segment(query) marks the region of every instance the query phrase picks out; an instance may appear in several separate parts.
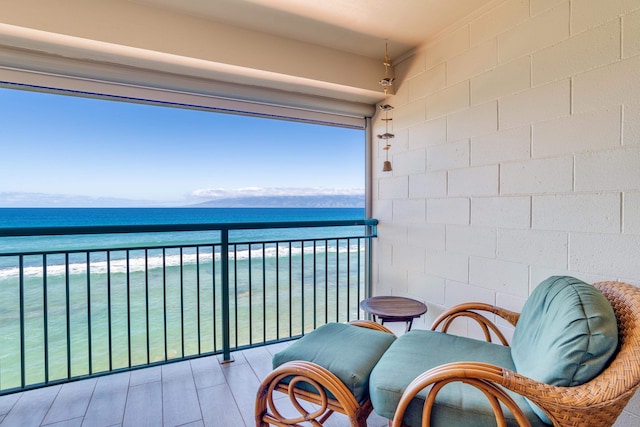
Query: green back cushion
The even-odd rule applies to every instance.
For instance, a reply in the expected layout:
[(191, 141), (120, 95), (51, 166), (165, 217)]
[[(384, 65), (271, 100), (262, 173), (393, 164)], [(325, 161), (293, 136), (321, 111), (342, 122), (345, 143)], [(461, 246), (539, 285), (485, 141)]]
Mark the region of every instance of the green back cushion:
[(275, 354), (272, 361), (274, 369), (287, 362), (297, 360), (302, 360), (315, 363), (327, 369), (339, 378), (349, 389), (359, 403), (365, 402), (369, 396), (369, 374), (382, 355), (395, 340), (395, 336), (389, 333), (341, 323), (329, 323), (318, 328), (297, 341), (285, 349)]
[[(494, 364), (511, 370), (515, 370), (511, 357), (510, 348), (470, 338), (426, 330), (414, 329), (398, 338), (384, 354), (374, 368), (370, 377), (370, 393), (373, 406), (377, 414), (388, 419), (393, 418), (402, 394), (413, 379), (427, 370), (449, 362), (472, 361)], [(431, 427), (495, 427), (496, 423), (493, 409), (487, 398), (483, 393), (471, 386), (463, 383), (451, 383), (442, 388), (438, 394), (433, 408)], [(409, 404), (402, 423), (411, 427), (420, 427), (426, 392), (425, 389)], [(522, 409), (533, 427), (543, 427), (543, 423), (528, 405), (523, 397), (515, 393), (507, 392)], [(509, 411), (505, 409), (505, 415), (508, 427), (518, 425), (516, 420)]]
[[(598, 289), (573, 277), (561, 276), (553, 276), (542, 282), (532, 293), (525, 304), (514, 332), (512, 343), (512, 358), (518, 373), (541, 382), (558, 386), (577, 386), (590, 380), (601, 372), (617, 348), (618, 336), (616, 317), (609, 302)], [(536, 406), (529, 402), (533, 410), (546, 422), (550, 423), (548, 417)]]

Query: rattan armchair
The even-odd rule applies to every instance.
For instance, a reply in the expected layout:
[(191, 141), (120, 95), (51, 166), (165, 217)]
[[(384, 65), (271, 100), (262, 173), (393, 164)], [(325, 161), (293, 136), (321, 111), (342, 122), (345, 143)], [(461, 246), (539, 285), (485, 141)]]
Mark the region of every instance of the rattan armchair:
[[(449, 363), (429, 370), (416, 378), (407, 388), (401, 398), (392, 422), (393, 427), (400, 427), (409, 403), (421, 391), (429, 387), (422, 414), (422, 427), (430, 426), (431, 409), (438, 393), (445, 385), (454, 382), (463, 382), (475, 387), (484, 393), (492, 405), (498, 426), (507, 426), (502, 410), (504, 406), (511, 411), (521, 426), (530, 426), (529, 422), (505, 390), (509, 390), (527, 398), (543, 410), (555, 426), (611, 426), (615, 421), (640, 385), (640, 288), (620, 282), (602, 282), (595, 285), (611, 303), (618, 323), (619, 342), (617, 352), (607, 367), (596, 377), (584, 384), (571, 387), (557, 387), (535, 381), (510, 370), (484, 363), (466, 362)], [(440, 326), (445, 332), (454, 318), (465, 316), (477, 321), (485, 332), (485, 336), (490, 342), (492, 333), (506, 346), (508, 342), (492, 322), (477, 311), (486, 311), (498, 315), (514, 325), (518, 322), (518, 313), (483, 304), (465, 304), (445, 313), (434, 322), (433, 330)]]

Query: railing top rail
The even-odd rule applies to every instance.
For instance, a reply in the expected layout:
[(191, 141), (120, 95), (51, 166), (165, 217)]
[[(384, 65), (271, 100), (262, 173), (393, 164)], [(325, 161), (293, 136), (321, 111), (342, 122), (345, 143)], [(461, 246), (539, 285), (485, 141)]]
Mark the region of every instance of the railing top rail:
[(293, 221), (271, 222), (212, 223), (190, 224), (157, 224), (133, 225), (87, 226), (34, 227), (0, 227), (0, 237), (54, 236), (59, 235), (77, 235), (100, 234), (133, 233), (171, 232), (182, 231), (211, 231), (292, 228), (324, 227), (345, 226), (374, 226), (378, 224), (378, 219), (355, 219), (353, 220)]
[[(172, 244), (170, 245), (161, 244), (157, 245), (133, 246), (124, 246), (79, 248), (55, 250), (36, 250), (4, 252), (0, 250), (0, 257), (47, 255), (76, 254), (116, 252), (154, 250), (168, 249), (166, 250), (179, 249), (212, 248), (222, 247), (222, 243), (218, 242), (201, 242), (197, 243)], [(377, 237), (377, 235), (367, 235), (365, 236), (353, 236), (325, 237), (294, 239), (265, 240), (245, 241), (235, 241), (229, 242), (229, 247), (241, 247), (255, 245), (271, 245), (289, 243), (296, 243), (305, 244), (326, 241), (330, 242), (339, 241), (345, 241), (361, 239), (369, 239)]]

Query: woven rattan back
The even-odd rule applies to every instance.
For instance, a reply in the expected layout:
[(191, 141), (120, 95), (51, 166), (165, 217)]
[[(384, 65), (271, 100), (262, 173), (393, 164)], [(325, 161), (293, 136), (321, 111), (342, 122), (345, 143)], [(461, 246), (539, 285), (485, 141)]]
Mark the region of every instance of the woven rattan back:
[(542, 393), (555, 394), (555, 396), (546, 395), (557, 402), (557, 405), (545, 405), (545, 409), (549, 412), (555, 425), (564, 426), (611, 426), (615, 421), (640, 385), (640, 288), (620, 282), (601, 282), (594, 285), (603, 292), (612, 305), (618, 321), (619, 335), (618, 350), (608, 367), (599, 375), (587, 383), (574, 387), (558, 387), (554, 390), (550, 389), (538, 390), (536, 394)]

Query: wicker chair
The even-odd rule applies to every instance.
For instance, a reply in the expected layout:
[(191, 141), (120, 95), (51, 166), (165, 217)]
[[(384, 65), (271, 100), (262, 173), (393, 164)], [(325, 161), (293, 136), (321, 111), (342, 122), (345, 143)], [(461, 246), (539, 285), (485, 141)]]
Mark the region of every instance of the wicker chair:
[[(498, 427), (507, 425), (501, 407), (508, 407), (521, 426), (530, 426), (529, 422), (505, 390), (509, 390), (527, 398), (544, 411), (555, 426), (611, 426), (615, 421), (640, 385), (640, 288), (620, 282), (602, 282), (595, 285), (611, 303), (618, 322), (619, 341), (617, 353), (606, 368), (596, 377), (584, 384), (571, 387), (558, 387), (538, 382), (512, 371), (489, 364), (469, 362), (459, 362), (442, 365), (425, 372), (414, 380), (405, 391), (396, 410), (392, 423), (392, 427), (401, 427), (408, 405), (420, 391), (430, 387), (422, 412), (422, 427), (430, 426), (431, 408), (440, 389), (450, 382), (464, 382), (482, 391), (492, 404)], [(498, 337), (504, 346), (508, 343), (492, 322), (477, 311), (487, 311), (503, 318), (515, 326), (519, 314), (489, 305), (472, 303), (453, 308), (439, 317), (432, 326), (433, 331), (440, 325), (445, 333), (454, 318), (465, 316), (476, 320), (484, 331), (487, 341), (491, 341), (491, 333)]]

